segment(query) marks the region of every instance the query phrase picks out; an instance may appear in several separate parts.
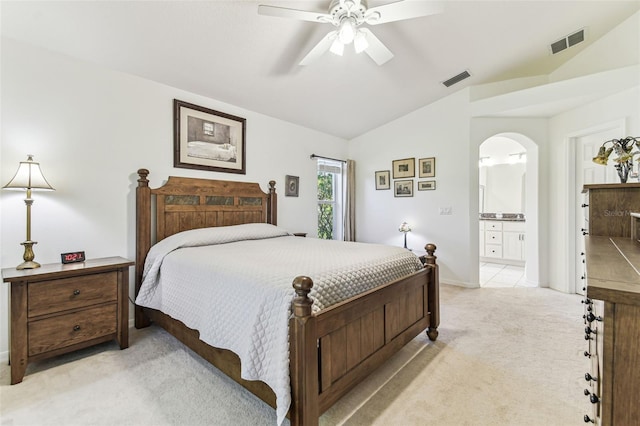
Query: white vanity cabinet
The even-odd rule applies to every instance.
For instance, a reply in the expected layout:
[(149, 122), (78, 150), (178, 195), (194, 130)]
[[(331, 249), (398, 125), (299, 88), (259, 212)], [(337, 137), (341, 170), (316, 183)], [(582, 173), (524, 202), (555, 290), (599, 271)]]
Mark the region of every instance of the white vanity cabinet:
[(525, 222), (519, 221), (480, 220), (480, 256), (487, 261), (498, 263), (507, 263), (517, 265), (523, 264), (525, 257)]
[(525, 222), (504, 222), (503, 226), (502, 243), (503, 247), (502, 254), (504, 259), (523, 261), (525, 260)]

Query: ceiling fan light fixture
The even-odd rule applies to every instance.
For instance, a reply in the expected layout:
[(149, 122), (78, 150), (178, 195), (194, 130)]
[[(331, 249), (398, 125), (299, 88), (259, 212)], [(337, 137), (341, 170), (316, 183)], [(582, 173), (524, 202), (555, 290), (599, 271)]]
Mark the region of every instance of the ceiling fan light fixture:
[(344, 44), (338, 39), (340, 38), (336, 38), (333, 42), (330, 48), (330, 52), (336, 55), (341, 56), (343, 55), (344, 49)]
[(355, 19), (349, 17), (342, 20), (339, 30), (338, 35), (339, 40), (345, 45), (353, 42), (356, 35), (356, 24)]
[(354, 44), (355, 52), (359, 54), (360, 53), (364, 51), (369, 47), (369, 43), (366, 39), (366, 35), (363, 31), (358, 31), (356, 36), (354, 40)]

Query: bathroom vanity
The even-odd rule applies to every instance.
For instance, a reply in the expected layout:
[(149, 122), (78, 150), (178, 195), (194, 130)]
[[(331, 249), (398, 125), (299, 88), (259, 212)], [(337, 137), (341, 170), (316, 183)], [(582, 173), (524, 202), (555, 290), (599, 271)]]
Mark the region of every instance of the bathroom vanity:
[(526, 258), (525, 245), (525, 228), (526, 224), (524, 214), (518, 213), (481, 213), (479, 222), (480, 260), (482, 261), (523, 266)]

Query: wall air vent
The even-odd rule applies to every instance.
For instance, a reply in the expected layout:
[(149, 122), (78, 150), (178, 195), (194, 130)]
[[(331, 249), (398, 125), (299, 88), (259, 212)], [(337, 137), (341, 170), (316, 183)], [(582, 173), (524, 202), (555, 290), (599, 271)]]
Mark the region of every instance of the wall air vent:
[(585, 31), (586, 30), (582, 29), (561, 39), (551, 44), (550, 47), (552, 54), (556, 54), (585, 40)]
[(461, 73), (441, 83), (445, 86), (449, 87), (471, 76), (469, 72), (465, 70)]

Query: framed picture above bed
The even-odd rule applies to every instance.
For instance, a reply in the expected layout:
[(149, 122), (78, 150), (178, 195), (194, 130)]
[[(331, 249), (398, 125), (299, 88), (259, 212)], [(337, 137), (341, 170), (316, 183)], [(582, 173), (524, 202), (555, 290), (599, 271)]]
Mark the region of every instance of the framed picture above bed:
[(376, 190), (386, 190), (390, 189), (390, 173), (389, 169), (384, 171), (376, 171), (375, 174)]
[(210, 109), (174, 99), (174, 167), (242, 174), (246, 174), (246, 142), (245, 138), (246, 128), (246, 119)]
[(415, 158), (408, 158), (406, 159), (395, 160), (392, 162), (393, 168), (393, 179), (404, 178), (408, 178), (415, 177)]

